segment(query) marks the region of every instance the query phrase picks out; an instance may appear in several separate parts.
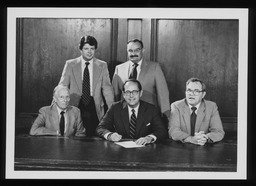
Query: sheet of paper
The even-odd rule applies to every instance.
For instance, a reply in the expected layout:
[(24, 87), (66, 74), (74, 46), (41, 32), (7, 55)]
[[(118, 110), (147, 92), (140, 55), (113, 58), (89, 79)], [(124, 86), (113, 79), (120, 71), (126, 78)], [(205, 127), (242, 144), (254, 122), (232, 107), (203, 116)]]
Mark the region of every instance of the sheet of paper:
[(124, 141), (122, 142), (115, 142), (116, 144), (121, 146), (125, 148), (134, 148), (141, 147), (145, 147), (145, 145), (138, 145), (133, 141)]

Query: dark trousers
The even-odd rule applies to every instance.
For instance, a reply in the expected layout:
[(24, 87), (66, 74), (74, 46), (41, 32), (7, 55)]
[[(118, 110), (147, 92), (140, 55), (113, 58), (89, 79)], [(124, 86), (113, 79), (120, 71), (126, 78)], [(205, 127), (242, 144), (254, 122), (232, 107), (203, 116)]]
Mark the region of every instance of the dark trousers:
[(85, 106), (82, 102), (82, 100), (81, 98), (79, 104), (78, 108), (79, 108), (81, 112), (81, 116), (83, 123), (84, 128), (85, 126), (86, 132), (86, 136), (90, 137), (92, 136), (96, 136), (96, 127), (98, 126), (99, 122), (98, 117), (96, 112), (95, 103), (93, 97), (91, 97), (91, 100), (89, 104)]

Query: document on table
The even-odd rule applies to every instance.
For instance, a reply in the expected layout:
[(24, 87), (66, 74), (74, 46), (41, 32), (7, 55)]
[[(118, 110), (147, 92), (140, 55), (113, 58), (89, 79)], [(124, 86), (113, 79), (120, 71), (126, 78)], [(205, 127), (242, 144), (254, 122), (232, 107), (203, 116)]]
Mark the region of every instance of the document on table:
[(116, 144), (121, 146), (125, 148), (134, 148), (141, 147), (145, 147), (145, 145), (138, 145), (133, 141), (124, 141), (122, 142), (115, 142)]

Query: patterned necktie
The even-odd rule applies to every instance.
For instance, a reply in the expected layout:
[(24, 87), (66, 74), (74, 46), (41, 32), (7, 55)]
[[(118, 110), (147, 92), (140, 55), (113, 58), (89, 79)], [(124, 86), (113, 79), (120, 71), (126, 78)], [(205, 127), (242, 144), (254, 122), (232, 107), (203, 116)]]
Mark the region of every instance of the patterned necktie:
[(138, 64), (136, 63), (133, 64), (133, 69), (130, 75), (129, 79), (137, 79), (137, 68)]
[(131, 138), (135, 138), (136, 128), (136, 118), (135, 111), (136, 110), (132, 109), (132, 114), (130, 120), (130, 136)]
[(190, 108), (192, 109), (192, 113), (190, 118), (191, 124), (191, 136), (194, 136), (195, 130), (195, 126), (197, 114), (196, 116), (195, 111), (197, 108), (195, 107)]
[(64, 136), (65, 124), (64, 112), (65, 113), (63, 110), (60, 114), (61, 114), (60, 123), (60, 127), (59, 125), (60, 129), (61, 136)]
[(85, 106), (89, 104), (91, 96), (90, 98), (90, 78), (88, 66), (91, 63), (87, 62), (86, 63), (85, 62), (86, 66), (84, 70), (83, 77), (82, 95), (81, 97), (84, 105), (85, 105)]

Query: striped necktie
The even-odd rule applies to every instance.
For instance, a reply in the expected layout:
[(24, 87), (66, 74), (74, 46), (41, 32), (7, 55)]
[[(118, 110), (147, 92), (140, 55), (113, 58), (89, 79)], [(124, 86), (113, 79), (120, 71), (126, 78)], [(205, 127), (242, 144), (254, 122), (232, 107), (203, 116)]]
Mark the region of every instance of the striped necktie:
[(87, 62), (86, 63), (85, 62), (86, 66), (84, 70), (83, 77), (82, 96), (81, 96), (83, 103), (85, 106), (89, 104), (91, 98), (90, 93), (90, 78), (88, 66), (91, 63)]
[(132, 109), (132, 114), (130, 120), (130, 136), (131, 138), (135, 138), (136, 128), (136, 118), (135, 111), (136, 110)]

